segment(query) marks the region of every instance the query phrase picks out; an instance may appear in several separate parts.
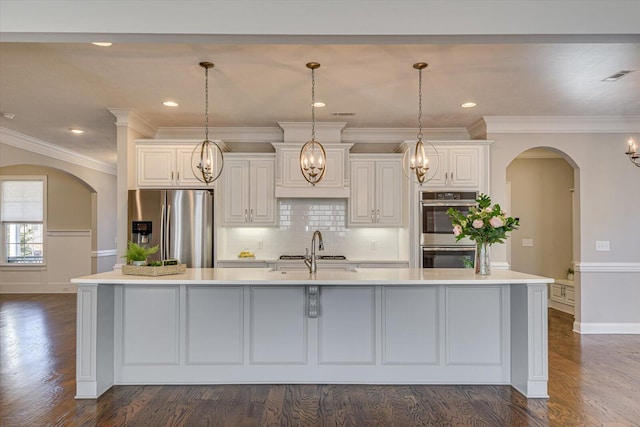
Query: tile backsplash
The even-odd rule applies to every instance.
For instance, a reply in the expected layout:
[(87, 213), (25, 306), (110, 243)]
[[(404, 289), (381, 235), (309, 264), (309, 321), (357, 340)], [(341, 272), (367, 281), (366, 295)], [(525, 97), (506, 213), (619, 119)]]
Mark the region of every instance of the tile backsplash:
[(407, 231), (400, 228), (347, 228), (348, 203), (346, 199), (279, 199), (278, 204), (279, 221), (277, 227), (223, 227), (218, 229), (218, 259), (234, 259), (241, 250), (253, 250), (259, 259), (275, 259), (284, 254), (291, 255), (305, 253), (305, 248), (309, 248), (313, 231), (318, 229), (322, 232), (326, 255), (344, 255), (352, 259), (385, 260), (405, 259), (406, 255), (400, 249), (402, 239), (402, 233)]

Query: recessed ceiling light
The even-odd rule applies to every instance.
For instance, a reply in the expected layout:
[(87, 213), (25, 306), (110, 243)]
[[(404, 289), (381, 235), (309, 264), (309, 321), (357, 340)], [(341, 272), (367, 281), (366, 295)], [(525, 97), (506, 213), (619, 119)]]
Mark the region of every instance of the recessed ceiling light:
[(472, 108), (477, 106), (477, 104), (476, 102), (468, 101), (470, 102), (466, 102), (460, 105), (463, 108)]
[(15, 118), (15, 114), (7, 112), (2, 112), (0, 115), (4, 118), (11, 120)]
[(635, 70), (622, 70), (610, 76), (603, 79), (603, 81), (608, 82), (613, 82), (618, 80), (630, 73), (634, 71)]
[(173, 101), (164, 101), (163, 104), (164, 105), (168, 107), (177, 107), (179, 104), (177, 102)]
[(324, 107), (327, 105), (324, 102), (318, 101), (313, 104), (313, 107), (320, 108)]
[(108, 47), (112, 46), (112, 43), (110, 42), (92, 42), (92, 44), (97, 46), (104, 47)]
[(82, 134), (86, 131), (84, 129), (78, 128), (69, 128), (69, 131), (75, 134)]

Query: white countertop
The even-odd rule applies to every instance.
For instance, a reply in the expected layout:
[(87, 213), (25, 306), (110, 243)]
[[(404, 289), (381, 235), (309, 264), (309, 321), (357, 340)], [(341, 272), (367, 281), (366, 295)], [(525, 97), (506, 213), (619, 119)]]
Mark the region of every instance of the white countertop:
[(506, 270), (495, 270), (490, 276), (476, 275), (472, 269), (420, 269), (398, 268), (366, 268), (349, 271), (319, 270), (314, 276), (305, 271), (274, 271), (268, 268), (251, 268), (247, 269), (229, 268), (208, 268), (206, 269), (188, 269), (182, 274), (153, 277), (147, 276), (124, 275), (119, 270), (71, 279), (71, 283), (80, 284), (160, 284), (173, 285), (187, 283), (191, 284), (218, 285), (229, 284), (246, 285), (401, 285), (484, 284), (540, 284), (553, 283), (554, 279)]

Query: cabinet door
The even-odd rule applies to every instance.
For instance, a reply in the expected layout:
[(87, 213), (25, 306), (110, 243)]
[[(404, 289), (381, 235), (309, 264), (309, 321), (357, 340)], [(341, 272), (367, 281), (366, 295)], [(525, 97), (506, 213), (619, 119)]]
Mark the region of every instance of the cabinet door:
[(430, 145), (427, 144), (426, 149), (426, 154), (429, 161), (429, 169), (427, 173), (427, 178), (429, 181), (422, 185), (432, 187), (446, 187), (449, 175), (448, 170), (449, 170), (448, 159), (448, 150), (444, 147), (435, 147), (435, 149)]
[(398, 161), (380, 161), (376, 162), (376, 202), (375, 211), (376, 223), (385, 226), (402, 226), (402, 176), (401, 163)]
[(551, 283), (549, 286), (549, 299), (553, 301), (562, 303), (563, 302), (562, 285), (560, 284), (555, 283)]
[(571, 306), (575, 306), (575, 297), (574, 286), (567, 285), (563, 285), (565, 286), (565, 295), (564, 302), (569, 305)]
[(223, 192), (221, 200), (223, 215), (223, 224), (228, 225), (243, 225), (248, 224), (249, 216), (249, 162), (245, 160), (231, 160), (224, 163), (225, 167), (223, 183)]
[(175, 165), (176, 161), (174, 148), (170, 148), (154, 146), (145, 146), (136, 148), (137, 170), (137, 187), (162, 187), (173, 186), (175, 179)]
[[(206, 187), (207, 185), (197, 179), (194, 175), (192, 167), (192, 154), (195, 144), (194, 146), (188, 147), (181, 147), (176, 149), (177, 166), (176, 179), (176, 183), (178, 186), (199, 187)], [(199, 163), (196, 160), (193, 165), (194, 167)], [(215, 182), (208, 185), (211, 187)]]
[(275, 169), (275, 164), (274, 160), (252, 160), (249, 165), (250, 187), (249, 220), (251, 224), (260, 225), (275, 225), (276, 221), (275, 208), (276, 204), (275, 193), (275, 179), (274, 175)]
[[(329, 148), (325, 148), (327, 158), (326, 165), (326, 172), (321, 182), (316, 185), (316, 187), (325, 187), (344, 188), (344, 159), (345, 151), (341, 148), (335, 149)], [(304, 178), (300, 170), (300, 165), (299, 160), (300, 148), (294, 149), (282, 149), (282, 181), (281, 185), (284, 187), (312, 187)]]
[(449, 152), (449, 172), (448, 181), (450, 187), (459, 188), (459, 187), (468, 188), (476, 188), (480, 186), (479, 171), (480, 154), (478, 148), (451, 148)]
[(351, 161), (351, 189), (349, 204), (350, 224), (364, 224), (369, 225), (373, 224), (375, 216), (375, 186), (376, 182), (375, 175), (375, 162), (368, 160)]

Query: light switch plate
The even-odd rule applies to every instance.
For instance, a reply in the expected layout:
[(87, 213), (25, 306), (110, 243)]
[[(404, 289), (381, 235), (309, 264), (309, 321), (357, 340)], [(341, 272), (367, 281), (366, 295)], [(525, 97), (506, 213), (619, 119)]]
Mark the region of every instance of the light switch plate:
[(526, 239), (522, 239), (522, 246), (525, 247), (532, 247), (534, 246), (533, 239), (528, 238)]
[(610, 251), (610, 241), (596, 241), (596, 243), (595, 247), (596, 251)]

